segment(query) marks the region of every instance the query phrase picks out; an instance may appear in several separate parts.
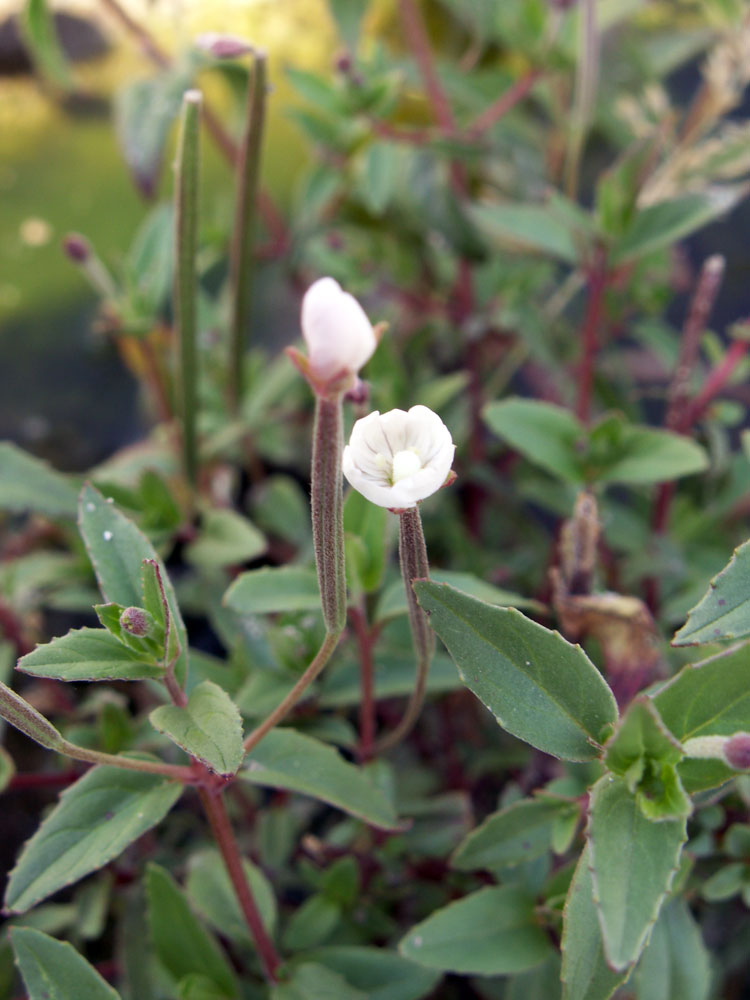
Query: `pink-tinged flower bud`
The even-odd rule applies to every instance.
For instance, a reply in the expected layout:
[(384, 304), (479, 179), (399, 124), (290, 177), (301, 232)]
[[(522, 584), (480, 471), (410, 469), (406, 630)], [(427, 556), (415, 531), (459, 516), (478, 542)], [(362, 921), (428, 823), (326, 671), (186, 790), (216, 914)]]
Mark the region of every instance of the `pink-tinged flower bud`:
[(87, 261), (91, 253), (90, 245), (86, 239), (82, 235), (75, 233), (70, 233), (64, 237), (62, 244), (63, 250), (70, 260), (76, 263), (83, 263)]
[(302, 301), (301, 322), (302, 332), (308, 351), (306, 365), (311, 381), (320, 385), (355, 376), (371, 357), (377, 345), (376, 332), (358, 301), (351, 295), (345, 292), (333, 278), (327, 277), (315, 282), (307, 291)]
[(449, 480), (455, 449), (450, 432), (438, 415), (425, 406), (417, 405), (406, 411), (396, 409), (381, 415), (377, 410), (355, 423), (350, 440), (343, 453), (343, 472), (350, 484), (374, 504), (395, 510), (408, 509), (440, 489)]
[(723, 752), (726, 760), (730, 767), (737, 770), (746, 770), (750, 769), (750, 733), (746, 732), (738, 732), (731, 736), (724, 745)]
[(125, 609), (121, 614), (119, 621), (121, 628), (133, 636), (144, 637), (150, 633), (153, 619), (144, 609), (132, 606)]
[(240, 57), (253, 51), (253, 47), (246, 41), (236, 36), (214, 33), (204, 33), (196, 38), (194, 43), (196, 47), (219, 59), (227, 58), (231, 59)]

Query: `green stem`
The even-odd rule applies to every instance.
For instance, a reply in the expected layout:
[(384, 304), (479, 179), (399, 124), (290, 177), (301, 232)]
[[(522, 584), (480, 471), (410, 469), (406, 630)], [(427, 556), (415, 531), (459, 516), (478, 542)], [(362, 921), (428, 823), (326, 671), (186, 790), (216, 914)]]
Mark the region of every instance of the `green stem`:
[(317, 677), (325, 666), (336, 648), (340, 637), (340, 633), (327, 633), (318, 653), (290, 691), (272, 713), (247, 736), (244, 742), (245, 751), (249, 752), (263, 739), (265, 735), (279, 723), (297, 703), (307, 689)]
[(230, 282), (232, 297), (231, 339), (229, 383), (232, 412), (236, 414), (240, 408), (244, 386), (244, 363), (245, 343), (251, 314), (258, 189), (266, 102), (266, 53), (259, 51), (254, 54), (253, 76), (248, 90), (246, 122), (237, 169), (235, 219), (230, 258)]
[(416, 683), (403, 717), (394, 730), (376, 744), (376, 751), (381, 752), (391, 748), (399, 742), (410, 732), (420, 713), (424, 698), (429, 667), (434, 653), (435, 639), (426, 614), (419, 604), (413, 589), (414, 580), (429, 578), (429, 566), (419, 507), (415, 506), (402, 511), (399, 517), (400, 523), (399, 550), (402, 575), (406, 591), (410, 625), (417, 662)]
[(343, 409), (342, 396), (338, 394), (332, 398), (317, 396), (313, 437), (311, 493), (313, 539), (324, 620), (327, 632), (339, 635), (345, 627), (347, 612), (343, 517), (343, 477), (341, 469), (341, 460), (343, 449)]
[(196, 776), (192, 768), (184, 766), (171, 765), (160, 762), (143, 760), (91, 750), (65, 741), (58, 749), (58, 752), (74, 759), (98, 765), (114, 766), (123, 769), (131, 770), (160, 775), (187, 783), (195, 783)]
[(202, 95), (196, 89), (184, 93), (177, 159), (175, 199), (176, 225), (175, 317), (179, 346), (179, 409), (182, 426), (183, 469), (191, 486), (195, 486), (198, 468), (196, 423), (197, 415), (196, 313), (197, 309), (197, 285), (196, 270), (198, 207), (199, 132)]

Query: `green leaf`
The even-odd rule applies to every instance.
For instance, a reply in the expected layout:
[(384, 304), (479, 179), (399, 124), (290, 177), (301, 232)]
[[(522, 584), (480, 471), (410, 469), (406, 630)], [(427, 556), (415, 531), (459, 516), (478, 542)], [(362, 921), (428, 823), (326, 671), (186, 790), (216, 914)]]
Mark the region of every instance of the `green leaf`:
[(65, 744), (65, 740), (56, 728), (43, 716), (26, 701), (14, 692), (11, 688), (0, 682), (0, 716), (9, 723), (45, 748), (55, 750), (62, 750)]
[(452, 972), (485, 975), (506, 975), (530, 969), (544, 961), (551, 954), (552, 944), (536, 921), (533, 898), (514, 885), (481, 889), (436, 911), (410, 931), (401, 941), (399, 949), (403, 955), (427, 967)]
[(565, 481), (580, 483), (584, 481), (584, 472), (581, 460), (581, 447), (586, 441), (586, 432), (583, 426), (571, 412), (559, 406), (539, 401), (513, 398), (500, 402), (491, 403), (484, 407), (483, 416), (490, 429), (532, 462)]
[(161, 706), (151, 712), (149, 718), (154, 728), (163, 733), (190, 755), (197, 758), (218, 774), (227, 776), (237, 773), (244, 757), (242, 741), (242, 721), (238, 709), (229, 696), (219, 685), (207, 680), (197, 685), (192, 691), (185, 708), (172, 705)]
[(692, 804), (682, 787), (676, 768), (683, 755), (681, 746), (662, 721), (651, 699), (644, 696), (631, 702), (615, 733), (607, 744), (604, 762), (609, 770), (623, 778), (645, 816), (652, 819), (676, 818), (691, 815)]
[(298, 792), (326, 802), (379, 828), (392, 830), (398, 828), (397, 817), (389, 800), (371, 781), (363, 770), (346, 762), (333, 747), (291, 729), (277, 728), (268, 733), (251, 752), (246, 766), (239, 773), (241, 777), (255, 784)]
[(369, 5), (369, 0), (327, 0), (332, 15), (337, 24), (341, 39), (352, 54), (356, 48), (362, 19)]
[[(134, 309), (146, 319), (153, 321), (167, 299), (172, 285), (174, 268), (174, 210), (171, 202), (164, 202), (154, 207), (138, 230), (125, 262), (127, 279)], [(144, 476), (146, 491), (153, 494), (163, 482), (152, 472)]]
[[(189, 863), (186, 887), (186, 893), (191, 904), (206, 921), (220, 934), (244, 946), (253, 942), (220, 853), (212, 849), (205, 849), (192, 856)], [(276, 902), (273, 890), (263, 872), (248, 860), (243, 858), (243, 867), (264, 925), (272, 936), (277, 918)]]
[(653, 822), (646, 818), (624, 780), (606, 774), (594, 785), (590, 795), (590, 811), (587, 835), (590, 846), (595, 899), (602, 929), (605, 954), (613, 970), (622, 971), (634, 964), (644, 947), (649, 933), (670, 888), (687, 834), (685, 817)]
[(164, 671), (163, 666), (125, 646), (107, 629), (86, 628), (73, 630), (42, 645), (20, 659), (18, 665), (20, 671), (36, 676), (71, 681), (134, 680), (163, 677)]
[(223, 600), (230, 609), (241, 615), (250, 615), (288, 611), (320, 610), (320, 593), (316, 574), (314, 570), (290, 566), (275, 568), (265, 567), (240, 574), (227, 591)]
[(370, 502), (357, 491), (353, 489), (348, 492), (344, 505), (344, 524), (347, 564), (347, 578), (350, 590), (371, 593), (377, 590), (380, 586), (385, 568), (386, 546), (386, 534), (388, 513), (386, 509)]
[(133, 81), (117, 91), (114, 109), (116, 134), (125, 160), (140, 191), (147, 197), (153, 197), (156, 192), (166, 143), (173, 123), (180, 109), (184, 92), (191, 86), (192, 73), (184, 67), (180, 66), (165, 70), (150, 78)]
[(170, 874), (160, 866), (150, 863), (147, 868), (146, 881), (149, 920), (154, 947), (160, 963), (176, 981), (193, 973), (200, 973), (216, 984), (226, 997), (236, 997), (238, 990), (236, 977), (214, 938), (201, 924), (190, 908), (183, 894)]
[(10, 912), (22, 913), (61, 888), (74, 883), (89, 873), (102, 867), (118, 855), (131, 843), (162, 820), (180, 796), (183, 787), (179, 784), (156, 775), (113, 767), (96, 766), (62, 793), (59, 802), (25, 846), (8, 882), (4, 904)]
[[(436, 582), (449, 584), (457, 590), (491, 604), (507, 607), (526, 608), (538, 611), (543, 609), (543, 605), (535, 600), (495, 586), (470, 573), (459, 572), (439, 569), (430, 570), (430, 578)], [(383, 622), (408, 612), (405, 589), (402, 580), (396, 580), (386, 588), (378, 602), (375, 618), (376, 622)]]
[(307, 962), (294, 967), (291, 977), (287, 982), (272, 987), (269, 1000), (367, 1000), (367, 994), (349, 985), (344, 978), (324, 966)]
[(0, 746), (0, 794), (7, 788), (15, 773), (15, 765), (13, 759), (4, 747)]
[(178, 1000), (223, 1000), (226, 995), (210, 978), (198, 973), (192, 973), (179, 981), (177, 985), (177, 994)]
[(203, 516), (200, 533), (197, 539), (188, 546), (185, 554), (188, 561), (194, 565), (209, 569), (219, 567), (236, 565), (253, 559), (264, 553), (268, 545), (263, 535), (250, 521), (234, 511), (223, 509), (207, 511)]
[(352, 986), (361, 991), (371, 1000), (420, 1000), (433, 992), (441, 973), (426, 969), (396, 953), (383, 948), (348, 946), (332, 946), (317, 949), (307, 954), (306, 958), (327, 968), (340, 975)]
[(683, 899), (671, 899), (664, 906), (651, 935), (649, 943), (640, 961), (635, 977), (638, 1000), (707, 1000), (711, 983), (711, 970), (709, 957), (698, 926), (692, 916), (689, 908)]
[(17, 963), (29, 995), (29, 1000), (119, 1000), (119, 995), (99, 974), (68, 942), (62, 942), (30, 927), (15, 927), (9, 932)]
[(740, 185), (734, 187), (727, 185), (722, 187), (716, 186), (703, 193), (689, 194), (644, 208), (636, 215), (621, 239), (614, 246), (611, 255), (611, 263), (618, 266), (670, 246), (730, 210), (746, 193), (745, 187)]
[[(378, 657), (375, 681), (375, 695), (377, 699), (408, 696), (414, 689), (415, 667), (413, 655), (389, 653), (384, 650)], [(357, 706), (361, 699), (361, 681), (359, 663), (353, 659), (334, 667), (327, 672), (319, 686), (318, 704), (324, 707), (340, 707)], [(426, 692), (433, 694), (461, 689), (461, 682), (454, 663), (447, 655), (438, 654), (432, 663), (428, 674)]]
[(161, 597), (145, 586), (153, 573), (143, 565), (144, 561), (154, 561), (158, 567), (170, 612), (171, 624), (181, 651), (175, 666), (176, 675), (181, 682), (187, 673), (187, 635), (174, 591), (163, 564), (148, 540), (130, 520), (104, 499), (101, 493), (89, 484), (82, 489), (79, 504), (79, 528), (94, 568), (105, 601), (119, 604), (124, 607), (143, 606), (157, 621), (163, 624), (163, 608), (160, 615)]
[(502, 727), (544, 752), (569, 760), (587, 760), (596, 758), (605, 727), (617, 721), (617, 708), (612, 693), (603, 678), (579, 646), (570, 644), (561, 636), (528, 619), (514, 609), (495, 607), (467, 596), (447, 585), (418, 580), (414, 587), (421, 605), (429, 613), (431, 625), (444, 642), (456, 663), (463, 681), (492, 712)]
[(748, 869), (745, 862), (734, 862), (724, 866), (707, 879), (700, 890), (704, 899), (713, 902), (726, 900), (740, 893), (748, 877)]
[(285, 927), (282, 942), (284, 950), (295, 951), (307, 950), (324, 943), (335, 931), (341, 920), (342, 908), (338, 901), (328, 898), (324, 893), (317, 893), (309, 897), (292, 913)]
[[(361, 199), (372, 214), (379, 217), (385, 212), (394, 194), (399, 177), (399, 164), (398, 151), (392, 143), (375, 141), (368, 145), (363, 155), (363, 169), (359, 187)], [(350, 4), (352, 0), (345, 0)]]
[(601, 483), (645, 484), (668, 481), (703, 471), (708, 467), (708, 455), (702, 447), (687, 437), (672, 432), (628, 424), (616, 415), (603, 420), (592, 430), (587, 461), (589, 479)]
[[(681, 743), (695, 737), (712, 735), (729, 736), (736, 732), (750, 730), (750, 645), (743, 643), (698, 663), (686, 666), (653, 695), (653, 700), (663, 722)], [(688, 792), (714, 787), (733, 777), (736, 773), (720, 761), (686, 760), (679, 766), (683, 782)]]
[(54, 17), (47, 4), (47, 0), (27, 0), (20, 22), (24, 39), (28, 46), (35, 66), (42, 76), (63, 91), (73, 90), (74, 82), (68, 62), (57, 35)]
[(463, 841), (451, 859), (451, 867), (461, 870), (495, 869), (532, 860), (543, 855), (551, 849), (553, 833), (557, 819), (562, 814), (578, 815), (577, 804), (545, 797), (520, 801), (492, 814)]
[(570, 885), (563, 913), (562, 964), (563, 1000), (607, 1000), (626, 979), (628, 972), (615, 972), (609, 966), (605, 958), (602, 940), (602, 933), (593, 896), (594, 892), (591, 870), (590, 848), (587, 843), (582, 852)]
[(681, 435), (628, 423), (618, 414), (605, 415), (589, 432), (568, 410), (552, 404), (531, 400), (512, 398), (485, 406), (484, 417), (490, 428), (530, 461), (566, 481), (582, 484), (586, 482), (640, 484), (667, 481), (704, 470), (708, 464), (707, 454), (699, 444)]
[(535, 251), (574, 264), (581, 255), (570, 226), (551, 206), (525, 204), (483, 202), (471, 206), (469, 212), (471, 219), (485, 236), (499, 247)]
[(750, 634), (750, 593), (747, 582), (750, 571), (750, 540), (735, 550), (729, 563), (710, 583), (708, 591), (699, 603), (689, 613), (687, 621), (675, 635), (672, 641), (673, 646), (693, 645), (743, 637)]
[(47, 463), (27, 453), (10, 442), (0, 442), (0, 509), (18, 513), (29, 512), (38, 513), (52, 517), (74, 518), (77, 511), (77, 491), (68, 478), (55, 470)]

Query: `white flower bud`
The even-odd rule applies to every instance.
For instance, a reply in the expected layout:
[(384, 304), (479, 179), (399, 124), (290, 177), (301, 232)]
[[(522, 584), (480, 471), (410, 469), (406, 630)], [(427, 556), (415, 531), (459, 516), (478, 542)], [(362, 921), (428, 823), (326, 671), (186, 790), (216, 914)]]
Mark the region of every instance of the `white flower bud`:
[(417, 405), (406, 412), (397, 408), (382, 415), (376, 411), (357, 421), (343, 455), (343, 472), (350, 484), (374, 504), (393, 509), (410, 508), (442, 487), (450, 474), (455, 448), (449, 431), (438, 415), (425, 406)]
[(353, 296), (343, 291), (338, 283), (331, 277), (325, 277), (315, 282), (307, 291), (302, 302), (301, 323), (302, 333), (307, 346), (310, 373), (318, 382), (325, 382), (347, 374), (355, 375), (374, 353), (377, 343), (375, 331), (360, 304)]

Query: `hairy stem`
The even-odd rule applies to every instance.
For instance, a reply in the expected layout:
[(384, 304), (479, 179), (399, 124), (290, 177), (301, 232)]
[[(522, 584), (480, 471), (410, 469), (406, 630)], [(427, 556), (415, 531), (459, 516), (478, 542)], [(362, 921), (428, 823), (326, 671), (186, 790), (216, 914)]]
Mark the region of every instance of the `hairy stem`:
[(232, 296), (231, 337), (229, 380), (231, 410), (236, 414), (241, 404), (244, 386), (244, 363), (245, 343), (251, 312), (253, 281), (254, 247), (256, 232), (256, 205), (258, 192), (266, 97), (266, 56), (264, 52), (255, 52), (253, 74), (248, 90), (246, 120), (240, 155), (237, 166), (236, 202), (230, 260), (230, 284)]
[(150, 761), (110, 754), (77, 746), (64, 740), (63, 745), (59, 748), (59, 752), (73, 759), (79, 760), (98, 765), (112, 766), (147, 773), (156, 774), (186, 783), (194, 783), (196, 778), (195, 772), (191, 767), (172, 765), (160, 762)]
[(338, 643), (340, 633), (327, 633), (319, 651), (294, 686), (273, 712), (244, 739), (244, 747), (246, 752), (250, 751), (263, 739), (265, 735), (279, 723), (297, 703), (307, 689), (318, 676), (330, 658)]
[(343, 449), (343, 407), (341, 394), (331, 398), (316, 396), (311, 478), (311, 504), (313, 539), (324, 621), (328, 632), (338, 636), (345, 626), (347, 609), (343, 517), (343, 475), (341, 469), (341, 460)]
[(197, 282), (196, 271), (198, 207), (199, 127), (202, 98), (199, 91), (189, 91), (184, 95), (177, 161), (175, 196), (176, 226), (175, 317), (179, 347), (179, 401), (182, 430), (183, 465), (187, 480), (194, 487), (197, 480), (198, 463), (197, 446), (197, 373), (196, 338)]
[(374, 688), (373, 633), (369, 626), (364, 606), (350, 608), (350, 618), (359, 648), (361, 690), (360, 713), (360, 738), (358, 752), (359, 760), (366, 761), (372, 757), (375, 737), (376, 705)]
[(280, 960), (273, 943), (266, 929), (246, 875), (238, 845), (229, 818), (221, 790), (212, 790), (208, 788), (198, 788), (202, 805), (210, 824), (239, 904), (251, 935), (255, 943), (266, 978), (271, 983), (277, 982)]
[(415, 507), (404, 510), (399, 516), (400, 523), (399, 552), (402, 575), (406, 591), (410, 625), (417, 662), (416, 667), (416, 683), (403, 717), (394, 730), (376, 744), (376, 751), (381, 752), (394, 746), (410, 732), (420, 713), (425, 693), (427, 677), (435, 646), (435, 639), (426, 614), (419, 604), (413, 589), (414, 580), (429, 578), (429, 565), (419, 509)]

